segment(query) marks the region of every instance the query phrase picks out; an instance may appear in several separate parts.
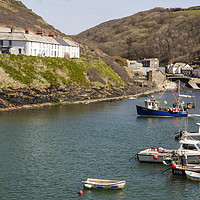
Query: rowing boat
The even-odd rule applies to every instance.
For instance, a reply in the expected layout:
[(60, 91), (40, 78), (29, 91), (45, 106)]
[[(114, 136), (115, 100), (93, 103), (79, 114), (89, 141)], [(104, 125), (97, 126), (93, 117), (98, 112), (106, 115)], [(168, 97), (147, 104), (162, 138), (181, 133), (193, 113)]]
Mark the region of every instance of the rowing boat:
[(82, 183), (85, 188), (92, 189), (92, 188), (95, 189), (123, 189), (126, 184), (126, 181), (122, 180), (124, 181), (111, 180), (95, 179), (88, 178), (86, 181), (82, 181)]

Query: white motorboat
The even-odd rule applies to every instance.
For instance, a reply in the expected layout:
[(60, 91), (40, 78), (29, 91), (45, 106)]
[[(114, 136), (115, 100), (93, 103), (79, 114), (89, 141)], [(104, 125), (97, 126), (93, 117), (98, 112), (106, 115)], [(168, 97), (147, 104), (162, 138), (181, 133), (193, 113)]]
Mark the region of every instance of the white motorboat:
[(161, 148), (162, 147), (158, 148), (152, 147), (144, 150), (137, 153), (138, 160), (141, 162), (152, 162), (161, 163), (168, 157), (172, 158), (173, 160), (177, 160), (180, 155), (181, 157), (184, 153), (187, 157), (187, 162), (190, 163), (199, 163), (200, 161), (199, 156), (200, 158), (200, 141), (196, 140), (195, 140), (184, 139), (179, 141), (179, 148), (176, 150), (172, 150)]
[(89, 178), (85, 181), (82, 181), (82, 183), (85, 188), (92, 189), (92, 188), (95, 189), (123, 189), (126, 184), (126, 181), (109, 180), (97, 179), (93, 179)]
[(180, 133), (174, 137), (176, 138), (174, 139), (180, 139), (178, 140), (183, 139), (197, 137), (199, 137), (200, 135), (200, 123), (197, 123), (197, 124), (199, 128), (198, 127), (198, 132), (192, 132), (184, 131), (180, 131)]
[(188, 178), (195, 181), (200, 181), (200, 173), (199, 172), (189, 171), (186, 170), (185, 172), (187, 177)]

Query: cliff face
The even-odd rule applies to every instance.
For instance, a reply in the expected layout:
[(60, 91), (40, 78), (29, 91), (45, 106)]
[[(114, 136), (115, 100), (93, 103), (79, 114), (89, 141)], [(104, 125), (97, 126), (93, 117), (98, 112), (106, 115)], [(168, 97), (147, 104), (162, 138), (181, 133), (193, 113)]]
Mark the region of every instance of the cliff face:
[(200, 6), (187, 9), (169, 9), (157, 8), (147, 11), (138, 13), (134, 15), (120, 19), (108, 21), (81, 33), (75, 37), (79, 42), (83, 42), (93, 49), (99, 48), (104, 52), (111, 56), (118, 55), (130, 59), (146, 58), (157, 57), (163, 63), (172, 62), (176, 61), (189, 63), (199, 59), (200, 45)]

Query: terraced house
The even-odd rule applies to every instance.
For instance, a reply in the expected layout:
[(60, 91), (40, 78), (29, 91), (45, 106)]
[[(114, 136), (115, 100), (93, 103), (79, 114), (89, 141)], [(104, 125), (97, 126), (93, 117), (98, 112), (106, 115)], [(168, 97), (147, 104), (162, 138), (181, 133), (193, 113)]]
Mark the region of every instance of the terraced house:
[(21, 54), (29, 56), (35, 56), (60, 57), (79, 58), (80, 54), (80, 49), (78, 45), (71, 41), (67, 39), (55, 38), (56, 37), (52, 34), (47, 35), (49, 36), (44, 36), (42, 31), (40, 31), (35, 34), (32, 33), (28, 30), (23, 31), (6, 28), (0, 28), (0, 52), (5, 54), (13, 54), (17, 55)]

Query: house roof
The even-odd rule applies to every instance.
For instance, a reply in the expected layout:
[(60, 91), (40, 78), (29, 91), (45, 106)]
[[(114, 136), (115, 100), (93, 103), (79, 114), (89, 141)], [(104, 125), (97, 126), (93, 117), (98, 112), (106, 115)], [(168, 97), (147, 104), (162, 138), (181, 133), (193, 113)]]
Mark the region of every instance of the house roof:
[(37, 35), (30, 33), (31, 34), (26, 34), (22, 31), (18, 30), (15, 29), (13, 33), (10, 32), (12, 31), (8, 28), (6, 28), (0, 27), (0, 40), (4, 40), (21, 41), (26, 41), (42, 43), (54, 44), (59, 45), (59, 44), (65, 46), (73, 46), (78, 47), (78, 45), (77, 45), (71, 41), (66, 39), (62, 39), (49, 37), (45, 36)]

